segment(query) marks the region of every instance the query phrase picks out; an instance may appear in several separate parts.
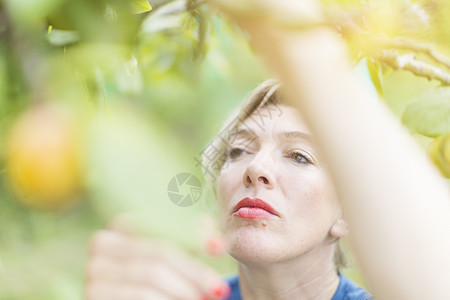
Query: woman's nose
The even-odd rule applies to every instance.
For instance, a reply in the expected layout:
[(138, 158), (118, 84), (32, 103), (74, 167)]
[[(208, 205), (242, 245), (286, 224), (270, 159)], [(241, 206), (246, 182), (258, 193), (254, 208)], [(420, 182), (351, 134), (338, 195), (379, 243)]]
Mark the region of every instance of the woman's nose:
[(271, 162), (271, 158), (269, 158), (267, 154), (262, 156), (257, 156), (251, 161), (247, 167), (243, 180), (246, 187), (255, 186), (262, 186), (269, 189), (273, 188), (275, 183), (275, 177), (273, 174), (273, 162)]

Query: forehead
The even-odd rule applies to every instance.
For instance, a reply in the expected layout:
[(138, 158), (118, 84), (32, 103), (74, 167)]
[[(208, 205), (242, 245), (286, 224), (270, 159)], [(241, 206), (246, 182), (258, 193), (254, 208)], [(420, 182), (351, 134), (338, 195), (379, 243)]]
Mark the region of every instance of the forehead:
[(287, 138), (296, 138), (302, 136), (311, 136), (311, 132), (298, 111), (292, 107), (284, 105), (269, 105), (257, 110), (253, 113), (241, 123), (237, 127), (235, 131), (236, 135), (259, 136), (266, 134), (272, 134), (282, 135)]

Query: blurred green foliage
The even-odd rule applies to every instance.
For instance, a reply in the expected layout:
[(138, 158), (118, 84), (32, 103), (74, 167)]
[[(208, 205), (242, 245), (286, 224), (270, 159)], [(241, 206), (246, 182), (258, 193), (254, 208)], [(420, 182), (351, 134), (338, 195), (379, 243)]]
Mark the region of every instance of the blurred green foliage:
[[(200, 201), (191, 207), (181, 208), (174, 205), (167, 197), (167, 184), (177, 173), (190, 172), (201, 178), (201, 170), (196, 160), (212, 135), (218, 132), (224, 120), (256, 84), (270, 76), (249, 47), (245, 35), (234, 25), (213, 13), (209, 7), (197, 1), (151, 1), (152, 10), (139, 14), (133, 12), (146, 10), (141, 1), (103, 0), (0, 0), (0, 299), (81, 299), (89, 239), (95, 230), (107, 227), (117, 214), (139, 212), (141, 234), (170, 239), (212, 265), (223, 274), (235, 272), (235, 265), (229, 257), (211, 258), (206, 254), (203, 230), (198, 221), (215, 213), (212, 191), (205, 187)], [(23, 187), (14, 183), (8, 163), (15, 154), (8, 149), (9, 137), (24, 113), (34, 114), (42, 105), (63, 107), (70, 115), (82, 173), (76, 193), (66, 195), (68, 204), (42, 210), (22, 203)], [(432, 90), (425, 98), (434, 97), (433, 92), (440, 82), (415, 76), (406, 71), (390, 72), (391, 68), (376, 61), (357, 41), (348, 39), (356, 54), (368, 59), (368, 67), (360, 63), (360, 70), (370, 86), (374, 82), (377, 91), (400, 118), (413, 99), (425, 91)], [(430, 15), (429, 30), (441, 51), (448, 53), (448, 19), (440, 15), (450, 7), (445, 1), (405, 1), (392, 2), (418, 6)], [(418, 125), (424, 118), (433, 135), (443, 135), (448, 129), (448, 117), (438, 108), (419, 103), (420, 109), (409, 108), (406, 123), (412, 130), (424, 127)], [(338, 2), (343, 12), (359, 9), (376, 19), (378, 10), (396, 13), (386, 1), (324, 1), (326, 6), (335, 7)], [(33, 154), (31, 160), (51, 162), (57, 147), (45, 145)], [(46, 171), (24, 164), (20, 179), (30, 180), (32, 174)], [(438, 93), (438, 102), (448, 108), (448, 92)], [(434, 113), (441, 116), (438, 126), (442, 131), (433, 131)], [(18, 138), (32, 139), (35, 133), (32, 125), (28, 132)], [(421, 135), (419, 140), (426, 146), (432, 140)], [(424, 41), (422, 28), (418, 28), (417, 40)], [(377, 30), (390, 30), (394, 27), (385, 27)], [(399, 33), (398, 29), (385, 35)]]

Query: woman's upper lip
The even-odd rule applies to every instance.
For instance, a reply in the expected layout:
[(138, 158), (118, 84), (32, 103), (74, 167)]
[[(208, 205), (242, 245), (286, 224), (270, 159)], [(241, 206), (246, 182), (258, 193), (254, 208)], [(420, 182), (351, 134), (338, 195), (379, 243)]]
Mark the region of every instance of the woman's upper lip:
[(246, 197), (237, 203), (237, 204), (233, 209), (233, 214), (237, 211), (242, 207), (255, 207), (263, 209), (267, 211), (272, 214), (279, 216), (278, 212), (269, 204), (266, 202), (258, 198), (252, 198)]

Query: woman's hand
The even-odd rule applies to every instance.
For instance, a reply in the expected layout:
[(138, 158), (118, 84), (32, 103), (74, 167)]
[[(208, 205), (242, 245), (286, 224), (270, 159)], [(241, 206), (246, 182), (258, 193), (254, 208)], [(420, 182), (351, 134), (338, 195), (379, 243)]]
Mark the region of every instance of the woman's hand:
[(85, 293), (85, 300), (148, 300), (191, 299), (195, 300), (206, 299), (218, 299), (227, 297), (230, 292), (230, 288), (214, 271), (189, 257), (174, 247), (169, 245), (156, 242), (111, 230), (106, 230), (96, 233), (91, 242), (90, 255), (87, 268), (87, 283)]
[(237, 20), (242, 19), (251, 19), (258, 22), (273, 21), (280, 24), (288, 25), (292, 25), (309, 22), (318, 22), (323, 20), (323, 18), (319, 3), (315, 0), (303, 0), (299, 1), (295, 0), (280, 0), (276, 1), (272, 0), (242, 0), (238, 1), (222, 0), (207, 0), (212, 4), (216, 6)]

